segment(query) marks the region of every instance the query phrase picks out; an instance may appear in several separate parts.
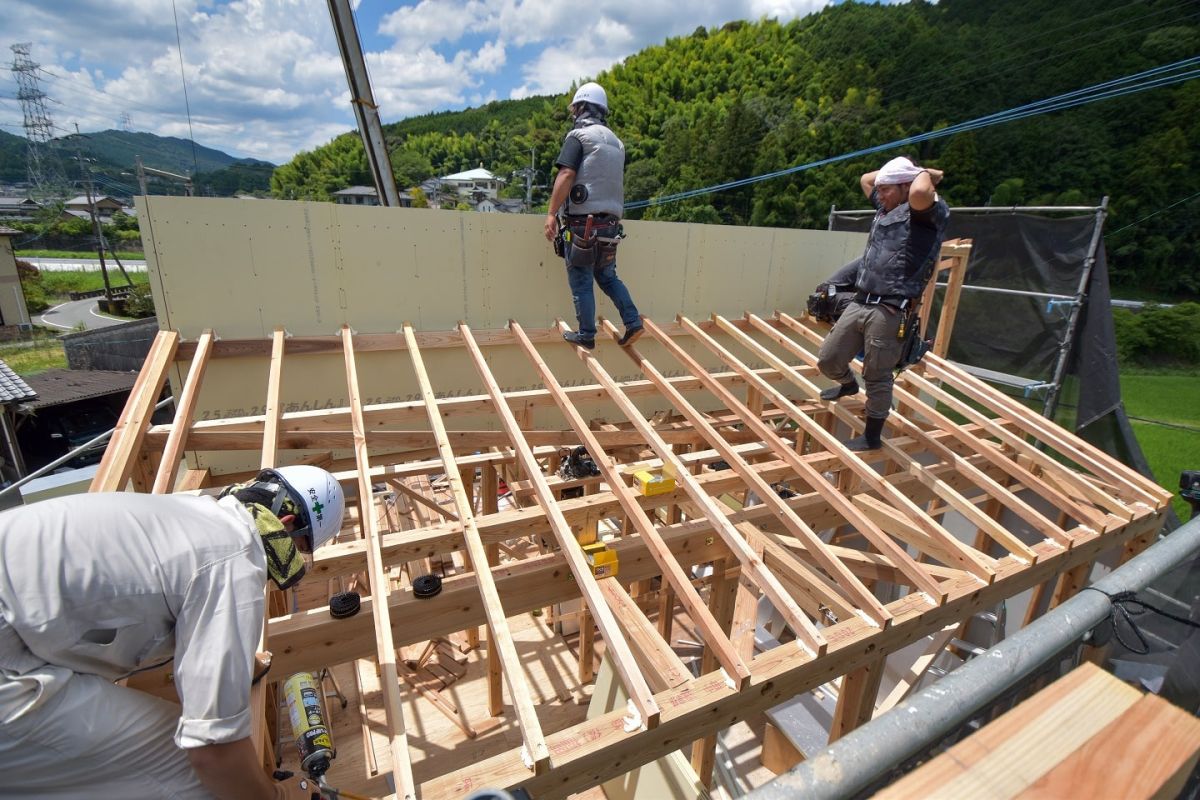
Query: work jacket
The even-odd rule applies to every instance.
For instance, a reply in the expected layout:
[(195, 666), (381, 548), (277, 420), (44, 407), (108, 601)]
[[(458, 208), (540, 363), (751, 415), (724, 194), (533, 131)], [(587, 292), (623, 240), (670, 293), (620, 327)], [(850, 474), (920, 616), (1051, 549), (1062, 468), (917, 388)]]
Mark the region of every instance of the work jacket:
[[(949, 210), (945, 202), (938, 197), (931, 208), (923, 212), (913, 212), (906, 201), (886, 213), (873, 192), (872, 201), (878, 209), (870, 231), (866, 249), (859, 263), (856, 284), (858, 290), (873, 295), (914, 298), (921, 294), (938, 258), (949, 220)], [(921, 215), (919, 222), (914, 215)]]
[(267, 576), (264, 550), (249, 513), (233, 498), (118, 493), (77, 495), (45, 501), (0, 513), (0, 723), (11, 721), (47, 702), (74, 673), (88, 673), (113, 681), (174, 659), (173, 676), (183, 709), (174, 740), (183, 748), (237, 740), (250, 734), (249, 696), (254, 655), (263, 626), (264, 586)]

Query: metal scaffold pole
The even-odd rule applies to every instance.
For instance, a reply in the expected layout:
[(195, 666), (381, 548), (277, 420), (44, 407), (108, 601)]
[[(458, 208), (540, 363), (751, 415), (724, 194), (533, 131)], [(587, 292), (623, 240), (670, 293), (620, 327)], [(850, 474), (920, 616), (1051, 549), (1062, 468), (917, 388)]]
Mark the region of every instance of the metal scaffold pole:
[(335, 33), (346, 72), (353, 107), (365, 148), (369, 168), (372, 174), (381, 205), (398, 208), (400, 201), (379, 117), (378, 107), (374, 100), (357, 30), (349, 0), (327, 0)]

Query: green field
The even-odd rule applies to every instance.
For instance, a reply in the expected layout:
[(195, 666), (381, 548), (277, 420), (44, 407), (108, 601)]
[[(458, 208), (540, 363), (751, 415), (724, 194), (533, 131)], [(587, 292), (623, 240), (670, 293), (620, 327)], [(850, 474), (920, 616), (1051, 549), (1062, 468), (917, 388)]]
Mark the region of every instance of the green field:
[[(1186, 469), (1200, 469), (1200, 373), (1154, 373), (1122, 372), (1121, 379), (1123, 400), (1136, 436), (1158, 483), (1173, 493), (1177, 493), (1180, 473)], [(1190, 515), (1190, 506), (1178, 497), (1172, 502), (1180, 519), (1186, 521)]]

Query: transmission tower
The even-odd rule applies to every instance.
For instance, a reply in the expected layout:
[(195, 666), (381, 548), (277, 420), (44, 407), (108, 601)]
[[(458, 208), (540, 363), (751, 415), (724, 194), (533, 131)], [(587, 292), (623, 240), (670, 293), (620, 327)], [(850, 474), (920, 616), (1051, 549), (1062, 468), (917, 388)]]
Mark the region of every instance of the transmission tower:
[(130, 114), (127, 112), (122, 113), (120, 122), (122, 131), (127, 132), (132, 132), (132, 123)]
[(18, 85), (18, 97), (22, 107), (27, 143), (27, 166), (29, 181), (32, 185), (34, 193), (43, 197), (53, 196), (61, 193), (66, 183), (57, 159), (49, 146), (54, 137), (54, 126), (45, 104), (46, 94), (41, 90), (37, 73), (39, 65), (30, 59), (31, 43), (19, 43), (10, 46), (15, 55), (11, 68)]

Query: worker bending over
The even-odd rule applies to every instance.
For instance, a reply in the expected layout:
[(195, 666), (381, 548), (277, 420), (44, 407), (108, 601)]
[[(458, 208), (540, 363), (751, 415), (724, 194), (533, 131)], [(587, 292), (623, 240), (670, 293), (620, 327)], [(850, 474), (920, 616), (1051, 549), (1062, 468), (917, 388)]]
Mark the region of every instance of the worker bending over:
[[(297, 780), (276, 784), (268, 778), (251, 739), (251, 687), (264, 617), (264, 586), (268, 576), (281, 590), (295, 585), (305, 573), (304, 554), (335, 537), (341, 527), (345, 498), (335, 478), (323, 469), (303, 465), (263, 471), (250, 483), (230, 487), (219, 497), (122, 493), (81, 495), (48, 500), (0, 513), (0, 762), (4, 767), (0, 796), (27, 798), (310, 798)], [(181, 706), (113, 682), (174, 660), (173, 679)]]
[(892, 403), (893, 371), (900, 358), (902, 321), (908, 320), (934, 269), (949, 220), (949, 209), (934, 189), (943, 176), (940, 170), (918, 167), (904, 157), (889, 160), (880, 170), (861, 175), (860, 186), (876, 210), (863, 256), (840, 269), (826, 282), (834, 286), (851, 286), (856, 293), (820, 347), (818, 367), (823, 374), (839, 384), (821, 392), (821, 399), (831, 400), (856, 394), (860, 389), (848, 365), (859, 352), (863, 353), (863, 375), (866, 387), (864, 434), (845, 443), (852, 450), (861, 451), (881, 448), (881, 434)]
[(624, 145), (606, 123), (609, 110), (606, 93), (598, 83), (585, 83), (577, 89), (569, 108), (575, 126), (567, 134), (556, 162), (558, 166), (544, 227), (545, 238), (555, 244), (555, 252), (564, 258), (578, 322), (577, 330), (564, 334), (564, 340), (591, 350), (595, 345), (596, 325), (593, 280), (616, 306), (625, 328), (619, 343), (623, 346), (634, 343), (644, 330), (641, 319), (628, 290), (616, 273), (615, 251), (622, 237)]

